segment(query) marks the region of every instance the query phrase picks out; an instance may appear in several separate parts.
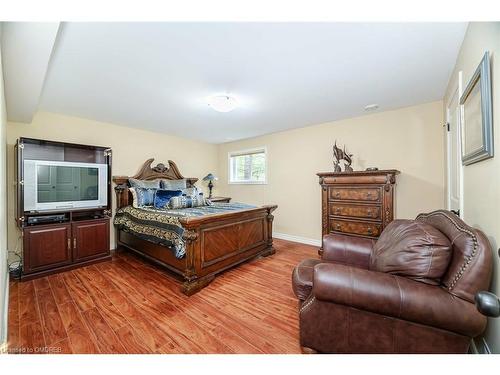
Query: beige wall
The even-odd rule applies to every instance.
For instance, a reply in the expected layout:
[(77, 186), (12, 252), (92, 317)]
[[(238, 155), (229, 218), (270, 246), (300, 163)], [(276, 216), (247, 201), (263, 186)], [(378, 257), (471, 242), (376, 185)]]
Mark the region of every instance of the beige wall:
[[(14, 143), (20, 136), (113, 147), (113, 175), (132, 175), (145, 159), (155, 157), (157, 161), (173, 160), (177, 162), (182, 173), (189, 177), (202, 177), (210, 171), (218, 174), (220, 178), (215, 188), (216, 195), (229, 195), (236, 201), (258, 204), (275, 203), (279, 205), (275, 221), (275, 232), (319, 241), (321, 234), (320, 213), (321, 203), (317, 172), (332, 170), (332, 144), (336, 138), (340, 144), (346, 144), (350, 152), (354, 153), (354, 168), (360, 170), (373, 166), (398, 169), (403, 173), (398, 177), (396, 218), (413, 218), (420, 212), (443, 207), (443, 187), (444, 181), (442, 115), (442, 101), (283, 132), (246, 140), (219, 145), (214, 145), (146, 131), (51, 113), (38, 112), (31, 124), (11, 123), (7, 124), (8, 168), (8, 210), (9, 250), (20, 249), (19, 233), (15, 225), (14, 172)], [(266, 145), (268, 153), (268, 185), (227, 185), (227, 152)], [(207, 187), (199, 181), (198, 186)], [(114, 248), (114, 234), (111, 244)]]
[[(492, 60), (492, 88), (493, 102), (494, 140), (495, 158), (464, 167), (464, 208), (463, 213), (464, 219), (468, 224), (483, 230), (489, 238), (494, 250), (494, 276), (492, 284), (492, 289), (495, 293), (500, 294), (499, 258), (496, 253), (500, 242), (500, 226), (498, 216), (500, 209), (500, 158), (498, 154), (500, 150), (500, 22), (494, 23), (471, 23), (468, 28), (453, 72), (448, 87), (444, 103), (446, 103), (458, 78), (459, 71), (463, 71), (463, 87), (466, 86), (486, 51), (490, 51)], [(492, 352), (500, 354), (500, 319), (490, 319), (485, 338)]]
[[(200, 179), (210, 172), (216, 173), (217, 159), (217, 145), (193, 141), (177, 137), (105, 123), (51, 113), (38, 112), (34, 118), (31, 124), (15, 123), (9, 122), (7, 126), (8, 168), (8, 235), (9, 249), (19, 249), (19, 232), (15, 224), (14, 148), (14, 144), (19, 137), (27, 137), (111, 147), (113, 151), (113, 158), (112, 175), (133, 175), (147, 158), (155, 157), (155, 162), (166, 162), (171, 159), (176, 162), (182, 174), (187, 177), (196, 177)], [(115, 238), (112, 233), (111, 245), (114, 249)], [(196, 184), (200, 187), (206, 187), (201, 181)], [(113, 209), (115, 206), (113, 193)]]
[[(381, 169), (397, 169), (402, 172), (398, 178), (396, 218), (413, 218), (419, 213), (444, 207), (444, 163), (442, 117), (442, 101), (431, 103), (293, 130), (221, 145), (219, 149), (219, 193), (230, 196), (235, 200), (256, 204), (273, 203), (278, 204), (274, 223), (276, 232), (320, 241), (321, 235), (321, 200), (317, 172), (332, 171), (332, 145), (336, 139), (340, 145), (346, 144), (348, 151), (354, 154), (353, 169), (360, 170), (375, 166)], [(268, 185), (227, 185), (228, 152), (252, 148), (266, 146), (268, 154)]]
[[(7, 262), (7, 231), (6, 216), (7, 212), (6, 207), (6, 123), (6, 113), (2, 64), (1, 53), (0, 51), (0, 345), (6, 341), (6, 325), (7, 313), (6, 315), (7, 304), (4, 303), (8, 295), (7, 288), (8, 281)], [(0, 23), (0, 41), (1, 39), (1, 29), (2, 25)]]

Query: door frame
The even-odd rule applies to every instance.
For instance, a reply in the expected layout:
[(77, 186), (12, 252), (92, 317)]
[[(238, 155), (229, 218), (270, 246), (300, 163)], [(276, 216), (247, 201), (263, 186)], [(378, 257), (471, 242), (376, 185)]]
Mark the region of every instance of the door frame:
[[(459, 103), (459, 99), (461, 96), (463, 91), (462, 78), (462, 71), (459, 70), (457, 79), (450, 92), (454, 94), (456, 91), (459, 114), (457, 118), (457, 128), (459, 139), (458, 145), (459, 155), (459, 175), (458, 177), (460, 186), (459, 187), (459, 205), (460, 217), (464, 218), (464, 167), (461, 162), (462, 148), (462, 107)], [(446, 139), (446, 154), (447, 158), (446, 163), (447, 184), (446, 195), (447, 210), (451, 210), (451, 195), (450, 190), (451, 182), (451, 141), (452, 143), (451, 134), (447, 129), (447, 125), (445, 125)], [(453, 96), (448, 97), (446, 105), (446, 124), (448, 124), (450, 120), (450, 110), (449, 110)]]

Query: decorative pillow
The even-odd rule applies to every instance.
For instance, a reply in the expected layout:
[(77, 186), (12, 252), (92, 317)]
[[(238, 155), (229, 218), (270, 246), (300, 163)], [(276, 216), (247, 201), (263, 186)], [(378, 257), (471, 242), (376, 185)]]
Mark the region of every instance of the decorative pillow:
[(187, 188), (187, 179), (171, 180), (162, 179), (161, 182), (161, 187), (162, 189), (171, 190), (182, 190)]
[(171, 198), (168, 205), (172, 209), (186, 208), (197, 207), (201, 206), (210, 205), (208, 201), (203, 197), (203, 194), (198, 194), (200, 195), (189, 197), (191, 196), (176, 196)]
[(191, 196), (198, 196), (200, 193), (197, 187), (193, 186), (193, 187), (182, 189), (182, 195)]
[(134, 189), (133, 187), (129, 188), (130, 193), (131, 192), (133, 199), (132, 205), (134, 208), (138, 208), (137, 194), (135, 188)]
[(136, 187), (138, 188), (133, 188), (135, 191), (135, 197), (133, 192), (135, 206), (133, 203), (134, 208), (135, 207), (152, 206), (154, 203), (155, 192), (159, 189), (149, 188), (140, 188)]
[(160, 180), (142, 180), (131, 178), (128, 179), (129, 183), (132, 188), (140, 188), (159, 189), (160, 187)]
[(433, 285), (438, 285), (442, 277), (447, 270), (452, 254), (452, 246), (448, 238), (442, 233), (431, 225), (422, 222), (410, 220), (395, 220), (388, 225), (382, 233), (375, 245), (372, 255), (370, 269), (402, 276)]
[(154, 200), (154, 207), (157, 208), (164, 208), (168, 206), (170, 198), (177, 196), (181, 196), (183, 191), (179, 190), (169, 190), (159, 189), (155, 191)]

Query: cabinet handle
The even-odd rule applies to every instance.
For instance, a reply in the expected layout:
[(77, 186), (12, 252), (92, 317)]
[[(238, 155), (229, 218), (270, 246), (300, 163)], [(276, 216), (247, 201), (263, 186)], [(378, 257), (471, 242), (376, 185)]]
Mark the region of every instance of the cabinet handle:
[(69, 237), (67, 240), (67, 246), (68, 250), (71, 250), (71, 240)]
[(73, 246), (75, 250), (77, 246), (77, 239), (75, 238), (73, 238)]

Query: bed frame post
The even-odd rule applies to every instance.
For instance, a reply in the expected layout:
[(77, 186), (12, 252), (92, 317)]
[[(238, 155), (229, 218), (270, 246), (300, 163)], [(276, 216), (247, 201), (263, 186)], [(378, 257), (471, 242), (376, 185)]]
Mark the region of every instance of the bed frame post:
[(113, 181), (116, 185), (114, 189), (116, 196), (116, 202), (117, 208), (125, 207), (129, 204), (128, 201), (129, 194), (127, 182), (129, 180), (126, 178), (124, 179), (119, 177), (115, 177), (114, 176)]
[(189, 229), (184, 231), (183, 236), (186, 246), (186, 268), (183, 275), (184, 281), (181, 287), (181, 292), (189, 296), (194, 294), (201, 289), (210, 283), (215, 277), (214, 275), (210, 275), (201, 277), (198, 277), (196, 271), (196, 254), (200, 253), (195, 248), (200, 245), (198, 240), (199, 238), (199, 230), (191, 230)]
[(261, 255), (266, 256), (272, 255), (276, 252), (273, 246), (273, 234), (272, 232), (274, 216), (272, 213), (277, 207), (277, 205), (266, 205), (268, 206), (263, 206), (266, 208), (267, 212), (267, 233), (268, 235), (267, 239), (268, 251)]

